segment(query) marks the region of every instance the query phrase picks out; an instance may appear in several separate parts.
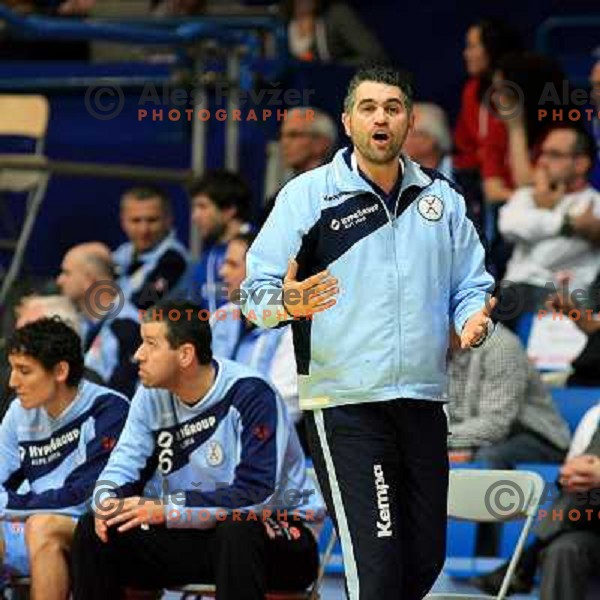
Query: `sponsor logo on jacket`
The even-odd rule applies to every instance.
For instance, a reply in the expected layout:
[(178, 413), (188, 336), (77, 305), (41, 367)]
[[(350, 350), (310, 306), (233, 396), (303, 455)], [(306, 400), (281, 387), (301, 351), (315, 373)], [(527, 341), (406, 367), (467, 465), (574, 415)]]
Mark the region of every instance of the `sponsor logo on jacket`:
[(29, 445), (28, 449), (30, 458), (45, 457), (55, 452), (68, 444), (78, 440), (81, 431), (77, 428), (56, 437), (52, 437), (48, 443), (37, 445)]
[(366, 222), (368, 216), (378, 211), (380, 207), (379, 203), (376, 203), (364, 208), (361, 208), (346, 216), (339, 219), (332, 219), (330, 226), (332, 230), (336, 231), (342, 228), (346, 230), (362, 223)]

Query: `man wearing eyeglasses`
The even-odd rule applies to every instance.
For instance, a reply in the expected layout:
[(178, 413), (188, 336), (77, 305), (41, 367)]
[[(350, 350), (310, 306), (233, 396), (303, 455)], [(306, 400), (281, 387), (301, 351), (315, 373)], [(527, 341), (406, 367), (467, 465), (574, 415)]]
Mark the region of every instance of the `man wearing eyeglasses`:
[[(505, 276), (504, 297), (507, 298), (510, 287), (512, 297), (510, 301), (514, 309), (510, 319), (503, 322), (514, 330), (519, 316), (513, 313), (530, 312), (542, 308), (553, 285), (568, 277), (570, 290), (587, 290), (600, 269), (600, 193), (589, 185), (588, 178), (596, 154), (593, 139), (583, 129), (567, 125), (552, 129), (542, 143), (540, 155), (535, 168), (533, 185), (518, 189), (500, 211), (499, 228), (503, 236), (515, 245)], [(509, 305), (500, 300), (499, 312)]]
[(283, 121), (280, 133), (280, 140), (283, 165), (291, 171), (294, 176), (322, 165), (329, 157), (337, 138), (337, 128), (332, 118), (323, 111), (313, 108), (303, 108), (299, 107), (288, 112), (288, 118)]
[[(279, 134), (279, 143), (282, 165), (286, 171), (284, 181), (288, 181), (294, 177), (322, 165), (330, 159), (337, 142), (337, 126), (332, 118), (324, 111), (311, 107), (297, 107), (287, 111), (286, 117), (283, 121)], [(263, 223), (272, 210), (276, 195), (273, 195), (266, 200), (262, 217)]]

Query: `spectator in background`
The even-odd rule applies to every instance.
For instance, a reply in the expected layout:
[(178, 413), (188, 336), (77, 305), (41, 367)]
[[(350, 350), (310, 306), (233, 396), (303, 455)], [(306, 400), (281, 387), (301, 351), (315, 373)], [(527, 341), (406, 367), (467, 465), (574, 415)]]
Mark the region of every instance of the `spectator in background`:
[[(502, 288), (498, 310), (502, 311), (504, 297), (511, 303), (510, 294), (517, 294), (520, 311), (532, 312), (543, 306), (548, 297), (548, 285), (552, 285), (563, 272), (571, 273), (572, 289), (588, 289), (600, 269), (600, 253), (597, 246), (600, 242), (600, 193), (589, 186), (587, 178), (595, 156), (594, 142), (586, 132), (573, 126), (564, 126), (551, 130), (542, 143), (540, 156), (536, 166), (534, 185), (518, 189), (499, 213), (499, 229), (509, 242), (514, 242), (515, 248), (507, 267), (506, 278), (510, 284)], [(503, 322), (513, 330), (516, 326), (520, 312)]]
[(0, 489), (1, 529), (0, 560), (3, 568), (19, 576), (31, 576), (31, 598), (49, 600), (65, 600), (69, 595), (69, 579), (68, 558), (78, 516), (85, 512), (96, 481), (119, 437), (127, 416), (129, 404), (123, 396), (110, 389), (82, 380), (84, 366), (80, 339), (74, 330), (58, 319), (45, 318), (26, 325), (14, 332), (6, 345), (11, 368), (10, 383), (17, 395), (0, 425)]
[(48, 318), (54, 316), (58, 317), (64, 322), (76, 331), (81, 338), (81, 322), (75, 306), (67, 297), (59, 295), (30, 295), (22, 298), (17, 306), (15, 310), (16, 316), (15, 329), (44, 317)]
[(460, 110), (454, 134), (455, 155), (453, 159), (459, 180), (469, 195), (468, 201), (474, 204), (474, 209), (483, 202), (481, 191), (487, 202), (506, 201), (510, 196), (512, 184), (508, 162), (508, 140), (505, 125), (487, 105), (493, 75), (502, 56), (520, 49), (521, 43), (516, 33), (503, 22), (488, 19), (471, 26), (467, 32), (464, 57), (469, 78), (463, 89)]
[[(553, 295), (547, 302), (547, 308), (566, 315), (572, 314), (571, 311), (580, 310), (579, 318), (574, 319), (574, 323), (587, 337), (586, 345), (578, 356), (571, 362), (571, 370), (566, 381), (567, 386), (600, 387), (600, 321), (597, 316), (600, 312), (600, 274), (591, 287), (591, 302), (587, 302), (582, 305), (575, 301), (572, 288), (568, 294), (563, 290)], [(587, 309), (592, 309), (591, 315)]]
[[(85, 344), (87, 332), (90, 326), (89, 320), (81, 308), (80, 303), (84, 301), (86, 290), (90, 289), (91, 283), (89, 269), (94, 260), (100, 260), (110, 264), (112, 257), (111, 251), (104, 243), (98, 242), (86, 242), (76, 246), (66, 253), (61, 264), (61, 273), (56, 280), (56, 284), (62, 295), (71, 301), (77, 309), (79, 315), (80, 325), (77, 330)], [(91, 262), (87, 261), (91, 256)]]
[[(282, 165), (286, 171), (283, 184), (296, 176), (325, 164), (331, 157), (336, 145), (338, 133), (335, 121), (325, 111), (312, 107), (298, 107), (289, 110), (287, 117), (282, 124), (279, 136), (280, 140), (279, 146)], [(265, 222), (272, 209), (276, 198), (276, 194), (266, 200), (261, 222)]]
[(251, 202), (251, 190), (241, 176), (233, 172), (222, 170), (213, 170), (208, 172), (191, 186), (190, 193), (192, 204), (192, 221), (199, 233), (203, 245), (201, 257), (191, 268), (185, 282), (185, 293), (199, 303), (203, 309), (208, 309), (212, 313), (227, 301), (226, 295), (220, 273), (228, 243), (237, 234), (250, 232), (250, 226), (246, 221)]
[[(523, 553), (510, 582), (509, 593), (531, 593), (537, 567), (541, 563), (541, 580), (539, 598), (543, 600), (579, 600), (588, 597), (587, 593), (590, 580), (597, 573), (600, 562), (600, 543), (597, 496), (600, 491), (600, 429), (599, 425), (600, 405), (597, 405), (586, 412), (575, 432), (567, 457), (561, 468), (559, 480), (561, 492), (543, 517), (540, 511), (540, 520), (534, 529), (535, 537)], [(509, 564), (505, 564), (490, 574), (474, 578), (473, 583), (489, 594), (497, 595)]]
[(404, 147), (404, 151), (409, 157), (422, 166), (435, 169), (447, 177), (452, 178), (452, 161), (451, 156), (452, 140), (446, 115), (443, 109), (435, 103), (416, 103), (413, 108), (414, 122), (413, 126), (409, 131)]
[[(449, 383), (449, 396), (448, 411), (450, 435), (449, 439), (450, 457), (473, 460), (490, 469), (511, 469), (523, 462), (557, 463), (562, 461), (569, 444), (570, 435), (568, 426), (558, 413), (534, 366), (530, 364), (525, 351), (516, 335), (498, 322), (492, 337), (476, 352), (461, 350), (457, 335), (452, 336), (451, 358), (448, 365)], [(497, 556), (501, 532), (498, 526), (491, 524), (482, 524), (478, 527), (477, 554), (485, 556)]]
[(222, 314), (213, 315), (211, 325), (213, 340), (213, 352), (215, 356), (229, 359), (255, 368), (272, 382), (286, 404), (292, 421), (296, 426), (304, 450), (307, 451), (306, 435), (299, 405), (296, 370), (296, 364), (291, 326), (273, 329), (259, 328), (251, 322), (240, 312), (240, 287), (246, 276), (246, 254), (255, 237), (253, 234), (239, 234), (229, 242), (221, 271), (221, 276), (226, 286), (230, 302), (222, 308)]
[[(490, 243), (490, 259), (495, 266), (497, 278), (502, 278), (514, 247), (498, 233), (498, 216), (499, 204), (510, 198), (515, 188), (531, 184), (531, 169), (530, 164), (538, 155), (541, 142), (549, 129), (558, 124), (550, 119), (543, 120), (538, 114), (540, 101), (547, 86), (553, 84), (556, 90), (562, 90), (564, 75), (554, 60), (536, 54), (524, 52), (511, 52), (503, 56), (498, 62), (494, 75), (494, 83), (490, 97), (489, 104), (504, 123), (508, 137), (508, 144), (504, 138), (501, 144), (490, 145), (489, 150), (494, 156), (497, 163), (503, 162), (507, 167), (510, 177), (505, 180), (497, 179), (493, 185), (493, 194), (486, 197), (486, 201), (497, 204), (488, 208), (488, 218), (486, 224), (486, 235)], [(563, 109), (568, 113), (568, 106)]]
[[(81, 324), (79, 316), (72, 302), (65, 297), (60, 295), (42, 296), (30, 295), (22, 298), (15, 309), (15, 328), (18, 328), (43, 317), (58, 317), (64, 322), (71, 327), (80, 335)], [(14, 394), (9, 385), (10, 369), (4, 346), (4, 339), (0, 346), (0, 422), (6, 412)], [(93, 379), (97, 383), (101, 383), (97, 379)]]
[[(600, 189), (600, 102), (600, 58), (594, 65), (591, 71), (589, 79), (591, 92), (591, 102), (595, 111), (592, 121), (592, 130), (596, 145), (597, 154), (595, 163), (591, 178), (591, 183), (596, 189)], [(600, 49), (598, 52), (600, 57)]]
[(476, 352), (461, 350), (458, 338), (454, 335), (449, 368), (449, 397), (448, 410), (450, 431), (449, 446), (452, 451), (470, 452), (475, 461), (482, 462), (490, 469), (511, 469), (521, 462), (561, 462), (569, 445), (569, 428), (557, 411), (536, 370), (529, 362), (525, 351), (516, 335), (498, 322), (493, 334), (484, 346)]
[(97, 373), (108, 386), (123, 393), (128, 397), (132, 397), (137, 383), (137, 367), (132, 358), (140, 343), (138, 319), (138, 310), (125, 299), (119, 298), (113, 272), (113, 264), (106, 257), (107, 247), (103, 253), (91, 252), (87, 243), (70, 249), (63, 259), (60, 276), (56, 279), (61, 292), (77, 306), (84, 324), (83, 333), (83, 346), (85, 354), (85, 365)]
[(186, 249), (176, 238), (172, 226), (172, 211), (171, 200), (164, 191), (154, 187), (146, 186), (133, 188), (125, 192), (121, 199), (121, 226), (129, 241), (116, 248), (113, 254), (113, 259), (118, 271), (117, 282), (128, 301), (141, 309), (145, 309), (159, 301), (164, 294), (174, 289), (186, 272), (188, 257)]
[(373, 62), (386, 63), (387, 59), (385, 52), (372, 32), (366, 27), (353, 9), (345, 2), (321, 0), (285, 0), (282, 4), (282, 13), (288, 24), (288, 41), (290, 54), (295, 58), (302, 61), (337, 62), (356, 64), (364, 62)]
[(337, 126), (333, 119), (325, 112), (313, 107), (297, 107), (288, 111), (287, 117), (282, 124), (280, 134), (281, 155), (284, 166), (290, 171), (290, 178), (322, 165), (329, 160), (337, 142)]
[[(504, 55), (499, 61), (493, 78), (497, 89), (496, 104), (507, 128), (509, 141), (507, 158), (511, 176), (512, 185), (500, 192), (499, 197), (510, 196), (514, 188), (533, 184), (533, 165), (539, 153), (541, 144), (548, 131), (558, 126), (563, 119), (551, 117), (543, 118), (539, 116), (540, 102), (551, 85), (559, 95), (567, 78), (554, 60), (544, 56), (527, 52), (515, 52)], [(561, 105), (563, 115), (568, 114), (569, 106)], [(515, 92), (515, 87), (522, 93), (520, 99)], [(552, 104), (553, 109), (558, 108)]]

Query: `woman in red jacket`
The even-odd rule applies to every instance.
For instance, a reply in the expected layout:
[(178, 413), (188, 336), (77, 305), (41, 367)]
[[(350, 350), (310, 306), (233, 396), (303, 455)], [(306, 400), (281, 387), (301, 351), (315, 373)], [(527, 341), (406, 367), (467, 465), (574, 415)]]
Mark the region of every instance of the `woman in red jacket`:
[(504, 54), (520, 49), (521, 45), (518, 36), (503, 22), (491, 20), (485, 20), (470, 27), (467, 32), (464, 57), (469, 78), (463, 89), (460, 112), (454, 134), (455, 153), (454, 165), (457, 170), (474, 171), (481, 179), (484, 196), (488, 202), (503, 202), (509, 197), (512, 185), (508, 160), (508, 137), (505, 125), (486, 105), (491, 99), (490, 89), (493, 75), (499, 61)]

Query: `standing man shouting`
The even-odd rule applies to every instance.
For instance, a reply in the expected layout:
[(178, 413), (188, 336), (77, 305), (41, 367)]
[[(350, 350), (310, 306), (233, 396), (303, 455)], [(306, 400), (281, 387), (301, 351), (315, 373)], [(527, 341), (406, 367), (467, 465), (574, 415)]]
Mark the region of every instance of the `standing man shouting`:
[(444, 410), (449, 323), (453, 324), (464, 348), (481, 344), (488, 333), (494, 300), (484, 303), (494, 281), (484, 268), (484, 251), (472, 222), (466, 216), (464, 199), (448, 180), (433, 170), (422, 168), (400, 153), (412, 121), (412, 88), (405, 75), (384, 67), (358, 71), (348, 88), (342, 121), (354, 146), (338, 152), (328, 164), (295, 178), (281, 191), (271, 214), (247, 256), (247, 277), (242, 287), (245, 314), (261, 326), (272, 327), (289, 318), (293, 325), (301, 407), (308, 410), (307, 426), (316, 470), (342, 544), (349, 600), (422, 599), (430, 589), (444, 564), (448, 467), (447, 452), (447, 424)]

